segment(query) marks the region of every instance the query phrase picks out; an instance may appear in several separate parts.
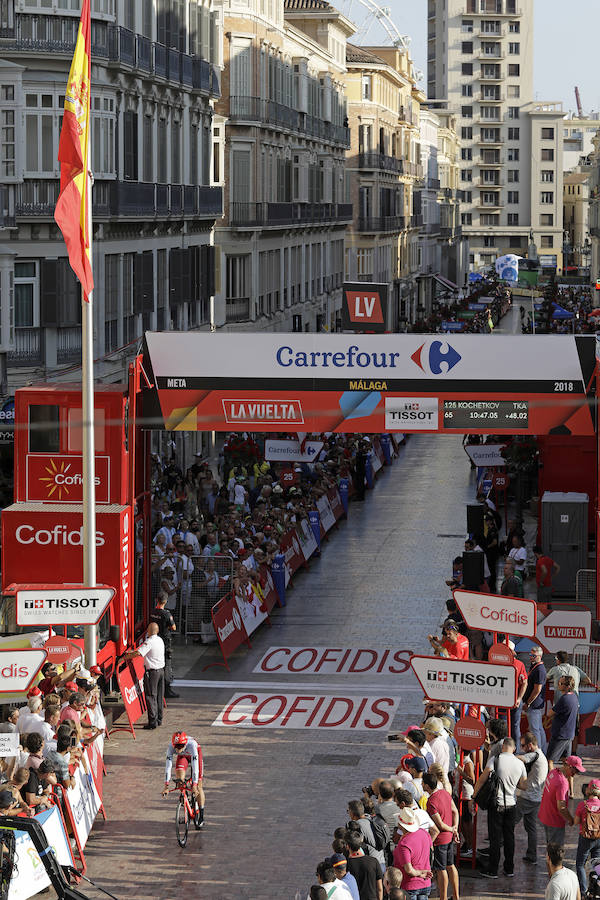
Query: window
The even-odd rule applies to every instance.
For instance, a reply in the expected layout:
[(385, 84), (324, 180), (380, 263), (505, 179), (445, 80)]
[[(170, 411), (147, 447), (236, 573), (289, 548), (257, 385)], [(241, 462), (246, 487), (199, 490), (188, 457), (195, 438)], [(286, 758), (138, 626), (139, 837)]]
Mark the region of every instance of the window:
[(512, 147), (507, 149), (507, 161), (512, 162), (519, 161), (520, 156), (520, 152), (519, 148), (514, 148)]
[(515, 34), (519, 34), (520, 32), (520, 22), (518, 21), (513, 21), (509, 22), (509, 33)]
[(507, 213), (507, 224), (510, 226), (519, 226), (519, 213)]
[(520, 77), (520, 64), (509, 63), (508, 68), (508, 77)]
[(468, 169), (465, 169), (461, 170), (461, 180), (464, 181), (468, 182), (472, 182), (472, 170)]
[(508, 127), (508, 140), (512, 140), (516, 141), (520, 140), (520, 127)]
[(473, 63), (462, 63), (461, 69), (462, 75), (468, 76), (473, 75)]
[(15, 109), (2, 109), (0, 117), (0, 126), (1, 130), (0, 139), (0, 147), (1, 175), (5, 177), (11, 177), (15, 175)]
[(486, 247), (494, 247), (495, 245), (495, 240), (494, 236), (484, 236), (483, 239), (483, 246)]
[(171, 183), (177, 184), (181, 183), (181, 126), (179, 121), (172, 121), (171, 126)]
[(480, 225), (495, 226), (499, 225), (499, 214), (491, 214), (482, 214), (480, 217)]
[(465, 118), (472, 118), (473, 116), (473, 107), (471, 106), (462, 106), (461, 111), (462, 117)]
[(553, 235), (541, 235), (541, 248), (548, 249), (553, 247)]
[(499, 20), (488, 20), (484, 19), (481, 23), (481, 32), (488, 34), (501, 34), (501, 24)]
[(115, 166), (114, 153), (115, 118), (113, 113), (114, 105), (114, 99), (106, 97), (94, 97), (94, 109), (92, 113), (92, 161), (95, 174), (113, 175)]
[[(144, 182), (153, 182), (154, 178), (153, 167), (153, 154), (154, 140), (153, 117), (148, 115), (144, 115), (143, 120), (143, 172), (142, 177)], [(191, 183), (196, 183), (196, 180)]]
[(520, 85), (507, 85), (507, 96), (509, 99), (514, 98), (520, 98)]
[(123, 175), (125, 180), (138, 181), (138, 120), (137, 113), (132, 111), (126, 111), (123, 118), (124, 134), (124, 156)]
[(554, 127), (541, 127), (541, 140), (554, 140), (554, 134), (555, 130)]
[(463, 191), (463, 202), (467, 203), (471, 203), (472, 201), (472, 191), (468, 190), (467, 191)]
[(158, 121), (157, 162), (157, 181), (160, 183), (167, 183), (167, 120), (161, 117)]
[(501, 76), (501, 69), (499, 64), (494, 64), (486, 63), (481, 65), (481, 75), (482, 79), (495, 80), (500, 80)]
[(368, 101), (372, 100), (372, 77), (368, 75), (363, 75), (361, 80), (362, 88), (362, 99)]
[(507, 196), (507, 200), (508, 204), (519, 204), (519, 191), (508, 191)]
[(483, 119), (500, 120), (500, 108), (495, 106), (485, 106), (481, 105), (480, 110), (481, 118)]
[(512, 107), (512, 106), (508, 108), (508, 115), (509, 119), (516, 119), (520, 118), (520, 108), (518, 107)]
[(469, 83), (470, 84), (463, 84), (462, 87), (462, 96), (465, 97), (472, 97), (473, 95), (473, 85)]
[(36, 298), (38, 288), (37, 269), (36, 261), (29, 262), (15, 262), (14, 267), (14, 323), (16, 328), (33, 327), (38, 325), (38, 312)]
[(540, 199), (541, 204), (554, 204), (554, 191), (542, 191)]
[(554, 214), (546, 214), (540, 214), (540, 225), (544, 227), (554, 227)]
[(554, 170), (541, 170), (541, 182), (551, 183), (555, 182), (554, 181), (554, 174), (555, 176)]
[(105, 259), (105, 351), (109, 352), (119, 347), (118, 332), (118, 322), (119, 314), (118, 310), (120, 293), (119, 278), (120, 256), (116, 254), (106, 254)]
[(29, 405), (29, 452), (56, 453), (60, 451), (60, 414), (58, 405)]
[(509, 42), (509, 54), (514, 55), (519, 55), (520, 53), (520, 43), (518, 42)]
[(462, 140), (473, 140), (473, 130), (472, 126), (461, 127), (461, 136)]
[(509, 169), (507, 172), (507, 181), (510, 183), (518, 183), (520, 179), (519, 178), (519, 170)]
[(500, 143), (500, 128), (481, 128), (481, 140), (485, 143)]
[[(57, 142), (57, 131), (55, 127), (53, 113), (27, 113), (25, 117), (26, 145), (26, 172), (34, 173), (39, 172), (54, 174), (58, 149)], [(51, 109), (53, 105), (53, 95), (26, 94), (26, 107), (30, 109), (35, 108)]]
[(501, 46), (499, 42), (482, 42), (481, 47), (481, 51), (484, 56), (499, 57), (501, 54)]
[(461, 151), (461, 159), (464, 160), (472, 160), (472, 149), (470, 148), (462, 148)]
[(463, 41), (461, 45), (461, 52), (466, 55), (471, 55), (473, 52), (473, 41)]
[(497, 192), (487, 191), (483, 191), (481, 194), (481, 201), (482, 205), (497, 206), (499, 203), (499, 195)]
[(515, 236), (509, 238), (509, 245), (510, 249), (520, 249), (521, 247), (521, 238), (517, 236), (516, 238)]
[(541, 160), (544, 162), (554, 161), (554, 149), (541, 149)]
[(372, 277), (373, 275), (373, 248), (357, 248), (357, 274), (359, 278), (367, 276)]
[(470, 213), (462, 213), (461, 216), (461, 224), (464, 225), (472, 225), (472, 214)]
[(461, 30), (464, 33), (473, 33), (473, 19), (466, 20), (468, 19), (462, 19)]

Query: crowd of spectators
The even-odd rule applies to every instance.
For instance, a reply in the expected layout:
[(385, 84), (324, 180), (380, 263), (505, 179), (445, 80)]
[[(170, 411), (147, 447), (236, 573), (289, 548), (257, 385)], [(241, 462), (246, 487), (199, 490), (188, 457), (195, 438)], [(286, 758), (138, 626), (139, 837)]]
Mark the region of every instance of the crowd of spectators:
[(599, 305), (600, 298), (594, 297), (595, 292), (588, 285), (561, 287), (559, 283), (553, 282), (545, 287), (543, 298), (536, 300), (536, 309), (532, 311), (530, 302), (520, 306), (523, 333), (552, 334), (595, 334), (598, 330), (600, 318), (590, 315)]
[[(425, 318), (416, 322), (412, 327), (412, 331), (419, 333), (440, 333), (453, 330), (452, 325), (460, 323), (461, 327), (456, 329), (462, 333), (485, 334), (492, 333), (511, 301), (510, 290), (504, 285), (499, 283), (495, 276), (491, 276), (468, 286), (454, 302), (439, 301), (435, 309)], [(484, 303), (483, 309), (469, 309), (472, 303)]]
[[(264, 587), (264, 570), (280, 550), (282, 537), (313, 510), (317, 501), (344, 478), (354, 485), (354, 500), (365, 499), (365, 462), (373, 449), (370, 436), (346, 434), (322, 434), (323, 446), (313, 463), (292, 464), (266, 461), (260, 444), (248, 435), (230, 434), (224, 444), (216, 475), (208, 461), (198, 458), (184, 473), (173, 458), (164, 463), (154, 454), (152, 466), (152, 570), (154, 599), (166, 595), (166, 607), (186, 633), (198, 633), (198, 641), (215, 640), (210, 615), (211, 608), (224, 593), (232, 590), (244, 597), (251, 587)], [(144, 552), (141, 538), (138, 542), (138, 554)], [(281, 440), (294, 436), (278, 435)]]

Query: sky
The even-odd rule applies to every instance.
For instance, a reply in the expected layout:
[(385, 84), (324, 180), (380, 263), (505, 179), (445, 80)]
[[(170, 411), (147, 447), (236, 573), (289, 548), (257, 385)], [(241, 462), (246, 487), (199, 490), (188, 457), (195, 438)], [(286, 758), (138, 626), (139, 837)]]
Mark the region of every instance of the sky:
[[(576, 109), (574, 91), (575, 85), (579, 86), (585, 113), (600, 110), (600, 79), (598, 75), (598, 57), (600, 50), (600, 0), (535, 0), (535, 84), (536, 100), (562, 101), (566, 112)], [(426, 73), (426, 20), (427, 0), (375, 0), (380, 7), (389, 8), (391, 17), (400, 32), (412, 36), (411, 52), (417, 68)], [(355, 0), (352, 19), (356, 21), (359, 14)], [(364, 9), (360, 14), (367, 18), (370, 14)], [(363, 43), (373, 42), (373, 33)], [(534, 0), (520, 0), (523, 6)]]

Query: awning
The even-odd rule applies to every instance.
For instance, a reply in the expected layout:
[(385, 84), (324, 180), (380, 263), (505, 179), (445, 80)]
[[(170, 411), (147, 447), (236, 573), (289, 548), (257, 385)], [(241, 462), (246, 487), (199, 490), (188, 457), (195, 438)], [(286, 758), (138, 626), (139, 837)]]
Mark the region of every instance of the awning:
[(434, 274), (433, 277), (436, 282), (441, 285), (444, 289), (453, 291), (454, 292), (459, 292), (459, 287), (454, 283), (439, 274)]

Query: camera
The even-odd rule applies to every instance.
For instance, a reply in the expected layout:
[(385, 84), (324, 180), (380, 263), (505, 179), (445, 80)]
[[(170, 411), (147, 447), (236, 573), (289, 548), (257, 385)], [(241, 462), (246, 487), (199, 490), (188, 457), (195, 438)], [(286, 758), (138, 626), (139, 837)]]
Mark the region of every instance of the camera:
[(77, 740), (77, 736), (74, 734), (72, 734), (70, 740), (70, 746), (72, 747), (76, 747), (78, 742)]
[(365, 793), (370, 797), (374, 797), (375, 793), (371, 787), (372, 786), (363, 786), (362, 789), (363, 793)]

